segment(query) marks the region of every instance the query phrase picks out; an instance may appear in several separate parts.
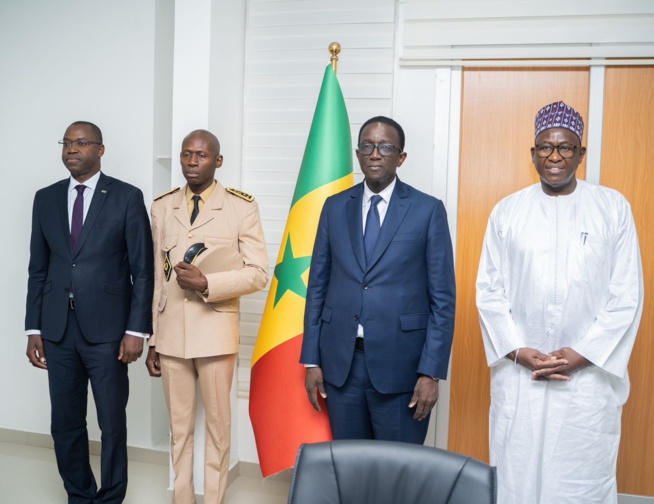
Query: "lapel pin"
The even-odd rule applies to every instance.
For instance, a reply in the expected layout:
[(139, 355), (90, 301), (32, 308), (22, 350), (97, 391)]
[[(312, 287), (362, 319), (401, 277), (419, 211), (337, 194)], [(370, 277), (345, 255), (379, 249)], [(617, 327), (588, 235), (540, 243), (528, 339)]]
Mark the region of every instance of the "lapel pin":
[(101, 189), (101, 192), (106, 194), (107, 192), (107, 191), (103, 189), (102, 191)]

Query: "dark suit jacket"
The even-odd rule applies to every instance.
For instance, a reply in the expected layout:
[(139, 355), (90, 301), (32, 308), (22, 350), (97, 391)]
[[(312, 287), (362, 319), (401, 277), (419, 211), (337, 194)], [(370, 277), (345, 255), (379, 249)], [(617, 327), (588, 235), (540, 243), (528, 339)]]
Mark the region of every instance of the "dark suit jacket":
[(455, 308), (455, 282), (452, 249), (445, 209), (441, 201), (418, 191), (398, 179), (370, 263), (366, 264), (363, 239), (362, 217), (363, 183), (328, 198), (322, 210), (312, 257), (307, 295), (301, 363), (321, 365), (326, 381), (336, 386), (343, 385), (348, 375), (353, 357), (358, 324), (364, 326), (366, 363), (373, 386), (382, 393), (398, 393), (413, 390), (419, 373), (446, 379), (453, 333)]
[(148, 216), (141, 191), (135, 187), (101, 173), (83, 227), (76, 253), (72, 253), (67, 205), (68, 178), (38, 191), (34, 198), (25, 329), (40, 329), (43, 339), (58, 342), (63, 336), (67, 319), (69, 291), (73, 283), (77, 318), (85, 338), (92, 343), (116, 341), (122, 338), (126, 330), (145, 333), (152, 333), (151, 312), (153, 289), (153, 250)]

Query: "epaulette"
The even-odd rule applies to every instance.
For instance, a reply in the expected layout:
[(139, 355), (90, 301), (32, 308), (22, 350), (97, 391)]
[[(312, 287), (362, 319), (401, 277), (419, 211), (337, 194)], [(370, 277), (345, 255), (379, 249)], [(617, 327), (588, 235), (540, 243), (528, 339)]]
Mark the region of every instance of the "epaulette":
[(254, 196), (234, 188), (228, 187), (227, 186), (226, 191), (247, 201), (250, 202), (254, 201)]
[(170, 194), (172, 194), (180, 190), (180, 187), (177, 187), (173, 189), (164, 193), (155, 198), (154, 197), (154, 201), (157, 201)]

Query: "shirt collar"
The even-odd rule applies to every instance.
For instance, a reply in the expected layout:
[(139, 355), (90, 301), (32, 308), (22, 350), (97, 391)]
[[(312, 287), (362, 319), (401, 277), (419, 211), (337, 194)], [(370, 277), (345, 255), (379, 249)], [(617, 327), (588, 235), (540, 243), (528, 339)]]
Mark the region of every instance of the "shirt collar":
[(99, 171), (85, 182), (81, 183), (76, 180), (71, 176), (69, 179), (69, 186), (68, 190), (69, 192), (75, 189), (75, 187), (81, 184), (94, 191), (98, 183), (100, 177), (101, 171)]
[(382, 197), (384, 202), (389, 203), (397, 181), (397, 177), (395, 177), (391, 183), (385, 189), (378, 193), (374, 193), (370, 190), (365, 182), (363, 182), (364, 190), (363, 204), (365, 207), (368, 203), (371, 197), (377, 194)]
[[(214, 180), (210, 187), (209, 187), (199, 195), (202, 202), (206, 203), (213, 192), (217, 185), (216, 179)], [(187, 184), (185, 194), (187, 204), (190, 204), (193, 198), (194, 194)]]

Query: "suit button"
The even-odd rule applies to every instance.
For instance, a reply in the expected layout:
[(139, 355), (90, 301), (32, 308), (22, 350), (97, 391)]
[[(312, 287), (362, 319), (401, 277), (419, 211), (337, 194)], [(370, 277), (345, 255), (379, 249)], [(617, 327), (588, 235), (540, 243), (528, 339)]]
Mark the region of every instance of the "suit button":
[(188, 236), (189, 239), (193, 238), (193, 236), (194, 235), (190, 234)]
[(188, 302), (188, 298), (186, 298), (185, 297), (184, 302)]
[(76, 263), (72, 263), (72, 267), (75, 267), (76, 265)]
[(363, 287), (364, 290), (368, 290), (369, 289), (369, 285), (368, 284), (364, 284)]
[(357, 315), (354, 316), (354, 321), (358, 322), (359, 320), (359, 316)]

